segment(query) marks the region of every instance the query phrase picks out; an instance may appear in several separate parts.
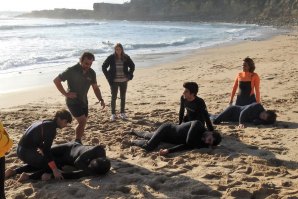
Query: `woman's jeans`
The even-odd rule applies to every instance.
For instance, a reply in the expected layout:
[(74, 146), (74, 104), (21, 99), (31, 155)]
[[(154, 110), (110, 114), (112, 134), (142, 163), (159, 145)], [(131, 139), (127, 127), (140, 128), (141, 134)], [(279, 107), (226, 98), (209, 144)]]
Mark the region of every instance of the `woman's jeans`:
[(120, 90), (121, 108), (121, 113), (125, 113), (125, 103), (127, 87), (127, 82), (113, 82), (111, 86), (111, 108), (112, 114), (115, 114), (116, 102), (118, 91), (118, 87)]

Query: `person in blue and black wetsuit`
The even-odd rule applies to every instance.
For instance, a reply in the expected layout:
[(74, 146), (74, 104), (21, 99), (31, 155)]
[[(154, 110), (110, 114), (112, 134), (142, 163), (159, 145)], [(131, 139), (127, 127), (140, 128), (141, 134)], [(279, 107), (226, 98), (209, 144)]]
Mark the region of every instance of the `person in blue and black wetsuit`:
[(58, 169), (51, 152), (51, 148), (53, 141), (55, 138), (57, 133), (56, 129), (59, 128), (61, 129), (67, 126), (68, 123), (71, 123), (72, 119), (71, 113), (64, 109), (57, 111), (53, 119), (40, 121), (34, 123), (29, 127), (21, 138), (18, 144), (17, 151), (17, 156), (25, 163), (36, 169), (47, 169), (52, 170), (53, 174), (56, 179), (62, 179), (63, 177), (61, 173)]
[[(106, 153), (104, 148), (100, 145), (94, 146), (89, 146), (83, 145), (77, 142), (67, 142), (69, 143), (60, 144), (52, 146), (51, 151), (53, 157), (56, 163), (58, 168), (62, 170), (66, 166), (70, 166), (74, 167), (74, 171), (60, 171), (64, 179), (76, 179), (92, 175), (99, 175), (106, 174), (110, 169), (111, 165), (110, 161), (106, 157)], [(37, 170), (36, 168), (33, 168), (29, 165), (25, 165), (12, 170), (12, 169), (7, 173), (7, 177), (17, 174), (22, 174), (18, 181), (24, 181), (28, 179), (38, 180), (39, 179), (47, 180), (51, 178), (52, 174), (50, 170), (46, 169)], [(33, 174), (28, 174), (30, 172)]]
[(234, 105), (230, 106), (217, 116), (214, 117), (213, 125), (214, 124), (219, 124), (222, 122), (239, 122), (239, 128), (244, 128), (244, 124), (247, 123), (252, 123), (256, 125), (261, 124), (271, 124), (275, 123), (277, 115), (276, 115), (275, 111), (271, 110), (265, 110), (263, 106), (261, 104), (257, 103), (252, 103), (252, 104), (244, 106), (240, 106)]

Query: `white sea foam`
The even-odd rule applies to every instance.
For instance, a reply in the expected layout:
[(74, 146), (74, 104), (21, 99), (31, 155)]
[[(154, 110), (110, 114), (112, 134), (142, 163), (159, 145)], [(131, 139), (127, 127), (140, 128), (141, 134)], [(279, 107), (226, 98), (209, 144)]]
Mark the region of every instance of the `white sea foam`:
[[(87, 51), (94, 52), (99, 66), (107, 55), (113, 52), (113, 47), (115, 43), (119, 42), (123, 44), (126, 51), (133, 59), (148, 54), (169, 53), (173, 52), (177, 53), (232, 41), (239, 41), (247, 39), (257, 39), (266, 35), (276, 32), (277, 30), (271, 27), (264, 27), (255, 25), (220, 23), (205, 23), (183, 22), (142, 22), (120, 21), (108, 21), (61, 19), (45, 19), (15, 18), (14, 15), (6, 15), (0, 12), (0, 75), (8, 75), (14, 72), (21, 74), (25, 71), (29, 71), (41, 69), (44, 73), (55, 68), (60, 72), (67, 66), (71, 66), (77, 62), (82, 52)], [(142, 60), (141, 64), (146, 63), (146, 60)], [(154, 56), (150, 61), (154, 61)]]

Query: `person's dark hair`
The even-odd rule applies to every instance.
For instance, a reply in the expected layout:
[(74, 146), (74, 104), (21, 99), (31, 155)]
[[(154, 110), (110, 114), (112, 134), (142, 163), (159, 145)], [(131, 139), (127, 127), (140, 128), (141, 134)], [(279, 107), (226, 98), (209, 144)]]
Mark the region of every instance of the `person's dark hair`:
[(249, 72), (253, 73), (255, 69), (255, 64), (253, 60), (251, 58), (247, 57), (243, 60), (246, 64), (247, 64), (249, 68)]
[(71, 123), (72, 121), (72, 117), (70, 112), (65, 109), (60, 109), (62, 110), (58, 110), (55, 114), (54, 119), (54, 121), (57, 121), (57, 118), (60, 118), (62, 120), (66, 119), (68, 123)]
[(89, 61), (90, 60), (94, 61), (95, 59), (95, 58), (94, 54), (93, 54), (89, 52), (85, 52), (81, 55), (80, 60), (81, 63), (86, 57)]
[(185, 82), (183, 85), (183, 87), (189, 90), (190, 92), (191, 93), (197, 95), (199, 88), (198, 84), (195, 82)]
[(274, 124), (276, 122), (277, 114), (276, 115), (275, 111), (271, 110), (266, 110), (266, 112), (268, 116), (266, 122), (265, 120), (266, 124)]
[(222, 137), (220, 133), (215, 131), (213, 133), (213, 138), (214, 138), (213, 142), (213, 146), (215, 146), (219, 145), (222, 140)]
[(92, 160), (89, 165), (89, 168), (93, 173), (101, 175), (105, 174), (110, 170), (111, 166), (110, 160), (109, 160), (106, 158), (100, 157), (102, 158), (97, 158)]

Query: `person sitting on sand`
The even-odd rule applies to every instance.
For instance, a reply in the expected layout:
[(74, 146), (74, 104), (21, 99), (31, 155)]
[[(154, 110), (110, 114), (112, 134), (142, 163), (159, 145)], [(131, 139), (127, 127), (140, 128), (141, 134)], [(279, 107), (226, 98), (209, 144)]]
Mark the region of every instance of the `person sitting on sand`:
[(174, 152), (188, 149), (199, 148), (205, 148), (217, 146), (222, 140), (221, 134), (217, 132), (207, 131), (204, 126), (200, 121), (196, 120), (194, 121), (186, 122), (179, 125), (168, 123), (163, 124), (154, 132), (140, 132), (132, 131), (131, 133), (139, 137), (144, 138), (142, 139), (132, 140), (131, 143), (133, 145), (139, 146), (143, 148), (147, 151), (151, 151), (158, 147), (161, 142), (165, 142), (177, 145), (173, 147), (166, 149), (160, 149), (159, 154), (164, 155)]
[(72, 119), (71, 113), (64, 109), (57, 111), (53, 119), (40, 121), (34, 123), (29, 127), (21, 138), (18, 144), (17, 151), (17, 156), (24, 162), (34, 168), (39, 169), (51, 169), (56, 179), (62, 179), (63, 177), (57, 167), (50, 150), (54, 139), (57, 133), (56, 129), (59, 128), (61, 129), (67, 126), (68, 123), (71, 123)]
[(240, 106), (234, 105), (227, 107), (224, 111), (214, 118), (213, 124), (219, 124), (222, 122), (239, 122), (239, 128), (245, 128), (244, 124), (247, 123), (252, 123), (256, 125), (261, 124), (271, 124), (275, 123), (276, 119), (277, 116), (275, 112), (271, 110), (265, 110), (263, 106), (261, 104), (257, 103), (252, 103), (252, 104), (244, 106)]
[(234, 97), (239, 86), (239, 89), (236, 100), (235, 105), (244, 106), (244, 105), (248, 105), (255, 102), (260, 103), (260, 79), (257, 73), (253, 72), (255, 71), (255, 64), (254, 62), (251, 58), (247, 57), (243, 60), (242, 69), (243, 71), (239, 73), (238, 74), (235, 80), (232, 91), (229, 104), (232, 105)]
[[(75, 167), (75, 170), (67, 172), (63, 170), (61, 173), (64, 179), (76, 179), (92, 175), (102, 175), (107, 173), (110, 169), (111, 165), (110, 161), (106, 157), (106, 152), (104, 148), (99, 145), (95, 146), (91, 146), (83, 145), (77, 142), (69, 142), (67, 143), (55, 145), (51, 148), (51, 152), (57, 164), (58, 168), (62, 169), (65, 166), (70, 166)], [(24, 181), (29, 179), (36, 180), (40, 179), (45, 180), (50, 179), (52, 175), (49, 170), (37, 170), (33, 167), (29, 165), (25, 165), (15, 169), (8, 169), (5, 174), (6, 178), (12, 176), (16, 174), (22, 174), (18, 181)], [(34, 173), (29, 175), (25, 172), (34, 172)]]
[[(179, 120), (179, 124), (183, 123), (181, 122), (186, 122), (195, 120), (199, 120), (203, 125), (207, 125), (209, 131), (213, 131), (214, 129), (210, 120), (206, 105), (204, 100), (201, 98), (197, 96), (198, 90), (199, 88), (197, 83), (195, 82), (186, 82), (183, 84), (184, 90), (182, 97), (181, 95), (180, 103)], [(186, 115), (184, 115), (184, 114), (186, 108)]]

